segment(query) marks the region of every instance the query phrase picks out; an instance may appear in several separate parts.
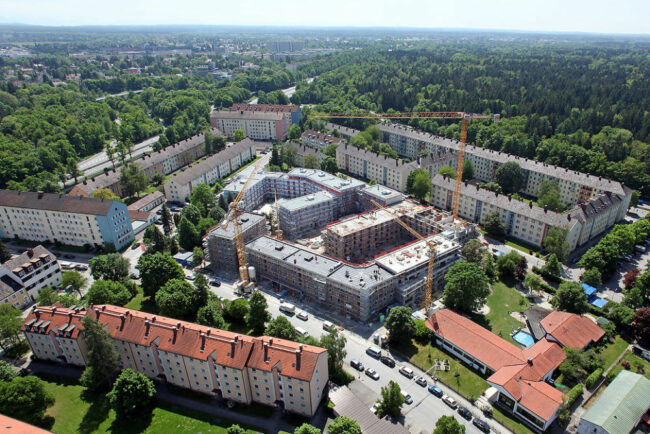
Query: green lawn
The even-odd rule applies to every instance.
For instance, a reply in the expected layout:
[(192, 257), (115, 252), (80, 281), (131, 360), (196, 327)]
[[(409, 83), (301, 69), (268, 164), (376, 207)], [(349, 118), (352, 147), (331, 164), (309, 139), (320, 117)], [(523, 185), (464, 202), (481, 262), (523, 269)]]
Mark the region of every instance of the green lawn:
[(532, 430), (512, 416), (502, 411), (497, 407), (493, 407), (493, 418), (514, 433), (519, 434), (535, 434)]
[(604, 368), (605, 370), (611, 366), (619, 356), (627, 347), (630, 344), (619, 336), (616, 336), (613, 342), (609, 342), (603, 349), (601, 353), (604, 359)]
[(491, 311), (485, 316), (474, 315), (473, 320), (482, 325), (487, 327), (494, 333), (514, 344), (519, 345), (510, 337), (513, 331), (526, 325), (512, 317), (508, 312), (522, 312), (529, 308), (530, 304), (526, 298), (517, 290), (513, 287), (507, 286), (504, 282), (498, 281), (491, 286), (491, 293), (487, 300), (487, 304)]
[[(86, 394), (83, 387), (79, 385), (78, 381), (61, 377), (52, 377), (44, 375), (40, 377), (46, 382), (46, 387), (55, 397), (55, 404), (47, 410), (47, 415), (54, 418), (54, 423), (50, 430), (56, 433), (88, 433), (92, 432), (105, 433), (127, 433), (140, 432), (165, 434), (170, 433), (196, 433), (200, 432), (225, 433), (231, 423), (207, 414), (162, 402), (158, 402), (150, 414), (144, 414), (139, 419), (127, 423), (116, 421), (114, 412), (110, 408), (104, 394)], [(250, 434), (258, 431), (247, 427)]]
[(636, 373), (642, 373), (638, 371), (638, 366), (641, 365), (644, 372), (646, 378), (650, 379), (650, 363), (647, 361), (637, 356), (630, 350), (627, 350), (620, 362), (616, 366), (612, 368), (613, 375), (617, 374), (624, 369), (622, 365), (623, 362), (626, 361), (630, 363), (630, 371)]
[(142, 290), (138, 285), (138, 294), (125, 305), (126, 308), (131, 309), (138, 310), (142, 310), (143, 303), (147, 300), (148, 300), (148, 297), (145, 298), (145, 297)]
[(456, 359), (442, 350), (429, 344), (425, 346), (413, 341), (413, 346), (405, 351), (401, 349), (404, 355), (409, 357), (409, 361), (424, 371), (430, 369), (436, 359), (445, 359), (449, 360), (450, 371), (438, 371), (435, 375), (446, 385), (452, 388), (466, 398), (473, 401), (479, 397), (488, 387), (487, 382), (478, 374), (462, 364)]

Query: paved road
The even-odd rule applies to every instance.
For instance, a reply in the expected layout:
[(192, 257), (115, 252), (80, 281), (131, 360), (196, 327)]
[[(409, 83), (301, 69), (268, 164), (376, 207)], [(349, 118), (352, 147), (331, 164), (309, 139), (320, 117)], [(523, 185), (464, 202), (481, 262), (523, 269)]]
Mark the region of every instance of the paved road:
[[(99, 172), (104, 170), (105, 167), (112, 168), (112, 164), (109, 160), (104, 150), (86, 159), (79, 162), (78, 165), (79, 170), (86, 176)], [(152, 144), (158, 141), (159, 136), (154, 136), (134, 145), (133, 158), (136, 158), (141, 155), (152, 150)], [(115, 146), (116, 142), (112, 140), (111, 146)]]
[[(296, 90), (296, 86), (293, 86), (282, 90), (282, 91), (289, 99), (294, 94)], [(250, 104), (257, 104), (258, 100), (258, 98), (254, 98), (254, 99), (250, 101)], [(314, 78), (308, 78), (306, 79), (307, 83), (311, 83), (312, 82)]]
[[(346, 369), (358, 377), (350, 384), (351, 390), (370, 408), (380, 397), (381, 387), (386, 385), (390, 379), (395, 381), (413, 397), (414, 402), (410, 405), (404, 405), (405, 425), (412, 433), (431, 433), (438, 418), (444, 415), (454, 415), (456, 419), (467, 427), (467, 433), (479, 433), (480, 431), (469, 422), (465, 420), (422, 387), (398, 373), (399, 364), (405, 364), (411, 367), (417, 375), (425, 375), (422, 371), (394, 357), (398, 362), (398, 366), (392, 369), (366, 354), (366, 350), (371, 344), (372, 335), (379, 329), (379, 325), (367, 326), (353, 321), (337, 320), (331, 317), (331, 313), (308, 305), (295, 302), (299, 310), (309, 313), (309, 319), (303, 322), (294, 315), (286, 317), (296, 327), (300, 327), (316, 338), (320, 338), (323, 333), (323, 319), (329, 319), (336, 324), (341, 324), (345, 327), (342, 333), (347, 339), (347, 356), (345, 360), (347, 366), (352, 358), (359, 360), (367, 367), (371, 367), (379, 373), (380, 378), (377, 382), (349, 367)], [(227, 299), (237, 298), (232, 289), (232, 283), (235, 279), (235, 275), (220, 275), (223, 284), (217, 288), (211, 287), (212, 292)], [(274, 318), (284, 314), (279, 311), (280, 301), (270, 288), (261, 286), (269, 307), (269, 311)], [(482, 419), (480, 411), (445, 386), (438, 384), (443, 390)], [(488, 421), (493, 428), (493, 432), (505, 433), (510, 431), (492, 421)], [(427, 383), (433, 384), (430, 378)], [(295, 301), (288, 298), (289, 303)]]

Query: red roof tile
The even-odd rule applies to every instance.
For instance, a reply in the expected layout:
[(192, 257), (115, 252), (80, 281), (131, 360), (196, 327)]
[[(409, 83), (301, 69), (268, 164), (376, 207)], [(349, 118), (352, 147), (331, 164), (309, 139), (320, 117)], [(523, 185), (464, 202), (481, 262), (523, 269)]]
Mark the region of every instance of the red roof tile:
[(562, 346), (582, 349), (592, 342), (597, 342), (605, 335), (605, 331), (587, 317), (565, 312), (553, 311), (542, 320), (541, 324), (545, 331), (560, 343)]
[(54, 332), (59, 334), (68, 333), (65, 337), (74, 339), (78, 337), (79, 333), (82, 328), (81, 321), (86, 315), (86, 311), (81, 309), (76, 310), (65, 308), (57, 303), (57, 305), (44, 307), (40, 307), (34, 306), (28, 315), (21, 329), (23, 331), (44, 334)]
[(265, 336), (255, 339), (255, 344), (250, 358), (248, 362), (249, 367), (266, 371), (270, 371), (276, 364), (282, 375), (309, 381), (312, 376), (319, 357), (322, 353), (327, 352), (324, 348), (308, 345), (304, 345), (296, 342)]
[(0, 432), (12, 434), (45, 434), (51, 432), (26, 423), (9, 417), (4, 415), (0, 414)]

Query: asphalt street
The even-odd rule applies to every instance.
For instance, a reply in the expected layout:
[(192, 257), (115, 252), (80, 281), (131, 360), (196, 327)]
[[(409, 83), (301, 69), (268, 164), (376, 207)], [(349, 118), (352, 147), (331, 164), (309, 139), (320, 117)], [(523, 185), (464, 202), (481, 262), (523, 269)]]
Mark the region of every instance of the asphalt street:
[[(104, 150), (78, 163), (78, 167), (85, 177), (104, 170), (104, 168), (112, 168), (112, 164), (109, 160)], [(152, 144), (156, 142), (159, 136), (154, 136), (134, 145), (133, 158), (136, 158), (143, 154), (152, 151)], [(115, 146), (115, 141), (111, 142), (111, 146)]]

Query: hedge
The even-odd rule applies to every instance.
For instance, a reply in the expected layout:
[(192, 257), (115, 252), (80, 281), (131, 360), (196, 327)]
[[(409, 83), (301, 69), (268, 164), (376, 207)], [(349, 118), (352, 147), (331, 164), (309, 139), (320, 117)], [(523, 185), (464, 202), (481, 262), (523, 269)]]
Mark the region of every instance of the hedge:
[(591, 389), (597, 382), (601, 377), (603, 373), (603, 369), (602, 368), (598, 368), (589, 375), (585, 381), (585, 385), (587, 389)]
[(606, 380), (608, 384), (611, 383), (618, 374), (621, 371), (614, 370), (616, 369), (611, 369), (608, 373), (606, 377)]
[(583, 392), (583, 388), (582, 384), (578, 384), (572, 388), (568, 393), (568, 399), (566, 405), (567, 408), (571, 407), (576, 400), (582, 396)]

